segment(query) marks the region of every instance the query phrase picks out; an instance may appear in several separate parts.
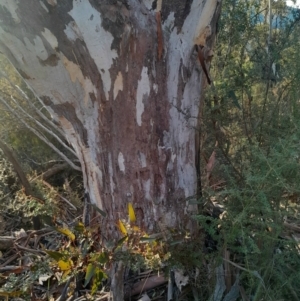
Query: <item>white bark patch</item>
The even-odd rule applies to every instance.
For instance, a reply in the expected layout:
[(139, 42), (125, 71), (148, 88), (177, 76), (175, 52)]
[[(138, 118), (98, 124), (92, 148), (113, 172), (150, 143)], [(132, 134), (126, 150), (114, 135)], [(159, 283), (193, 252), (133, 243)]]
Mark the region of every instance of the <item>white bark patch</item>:
[(143, 0), (144, 5), (146, 6), (148, 10), (151, 10), (152, 8), (152, 3), (155, 1), (151, 0)]
[(157, 84), (153, 84), (153, 89), (156, 94), (157, 94), (158, 90), (158, 85)]
[(200, 17), (198, 19), (198, 23), (195, 31), (194, 38), (194, 44), (202, 45), (206, 45), (206, 39), (211, 33), (211, 29), (210, 24), (214, 14), (218, 0), (209, 0), (211, 1), (206, 1), (201, 13)]
[[(177, 154), (177, 169), (180, 176), (179, 181), (179, 186), (183, 188), (185, 192), (185, 196), (188, 197), (195, 193), (197, 178), (195, 167), (195, 156), (194, 152), (193, 141), (195, 134), (194, 130), (197, 124), (195, 118), (190, 118), (187, 120), (184, 119), (187, 117), (182, 114), (177, 112), (176, 115), (180, 118), (182, 126), (179, 130), (177, 134), (178, 143), (179, 147)], [(200, 84), (199, 86), (200, 78), (198, 72), (194, 69), (190, 79), (186, 84), (184, 91), (182, 103), (181, 110), (186, 110), (187, 113), (192, 115), (196, 114), (198, 116), (199, 106)]]
[(149, 178), (147, 181), (143, 181), (143, 187), (145, 194), (144, 194), (146, 199), (150, 201), (152, 200), (150, 193), (151, 185), (151, 181)]
[(81, 163), (82, 168), (83, 166), (83, 170), (87, 170), (88, 174), (87, 175), (84, 171), (83, 173), (84, 181), (84, 186), (89, 189), (88, 190), (90, 195), (91, 202), (94, 204), (98, 204), (97, 205), (100, 209), (104, 209), (103, 208), (101, 200), (101, 194), (100, 192), (102, 187), (98, 185), (94, 185), (96, 184), (88, 180), (93, 179), (99, 179), (100, 183), (100, 185), (103, 185), (103, 181), (102, 174), (97, 163), (97, 162), (92, 158), (96, 156), (94, 151), (91, 152), (91, 148), (87, 148), (83, 146), (81, 146), (81, 151), (82, 157), (80, 158), (82, 162)]
[(168, 17), (164, 22), (162, 25), (163, 32), (164, 36), (164, 56), (167, 56), (168, 54), (169, 47), (171, 46), (171, 43), (169, 43), (170, 37), (175, 25), (175, 16), (174, 12), (171, 12), (168, 16)]
[(138, 154), (138, 160), (142, 168), (145, 168), (147, 165), (146, 161), (146, 157), (145, 154), (139, 151)]
[(71, 21), (70, 23), (66, 25), (66, 30), (65, 28), (64, 32), (67, 36), (70, 41), (76, 41), (76, 39), (83, 41), (83, 37), (77, 25), (74, 21)]
[(104, 91), (106, 96), (107, 101), (109, 98), (109, 92), (111, 88), (111, 79), (109, 71), (110, 68), (113, 63), (113, 59), (117, 57), (116, 51), (111, 49), (111, 46), (113, 41), (113, 37), (111, 33), (107, 31), (101, 26), (102, 22), (101, 15), (96, 9), (92, 7), (89, 1), (73, 0), (73, 9), (69, 13), (72, 17), (76, 23), (81, 33), (85, 43), (91, 56), (94, 60), (99, 72), (100, 72), (102, 78)]
[(52, 33), (49, 29), (45, 28), (44, 27), (44, 31), (42, 33), (43, 37), (46, 39), (53, 49), (57, 48), (58, 47), (58, 43), (57, 39)]
[[(94, 102), (89, 98), (87, 105), (85, 107), (86, 115), (82, 118), (84, 118), (84, 126), (88, 134), (88, 145), (90, 149), (93, 154), (92, 158), (95, 163), (95, 165), (98, 161), (97, 155), (99, 151), (100, 153), (102, 148), (101, 144), (100, 138), (95, 128), (100, 128), (99, 121), (101, 122), (99, 116), (99, 108), (98, 110), (99, 104), (96, 102)], [(101, 184), (103, 187), (102, 178), (102, 174), (101, 177)], [(99, 166), (98, 169), (100, 171)]]
[(173, 164), (176, 158), (176, 154), (172, 153), (171, 159)]
[(123, 171), (121, 172), (125, 173), (125, 167), (124, 162), (125, 162), (123, 154), (120, 152), (119, 151), (118, 158), (118, 163), (120, 171)]
[(115, 81), (114, 86), (113, 94), (114, 100), (115, 100), (118, 94), (118, 92), (123, 90), (123, 77), (121, 72), (118, 72), (118, 74)]
[(150, 83), (148, 75), (148, 68), (144, 66), (141, 73), (141, 78), (138, 82), (137, 94), (136, 107), (136, 115), (137, 123), (140, 127), (142, 122), (141, 118), (144, 111), (144, 98), (148, 96), (150, 92)]
[(47, 1), (50, 5), (55, 6), (57, 5), (57, 0), (47, 0)]
[(39, 1), (40, 4), (43, 9), (48, 13), (49, 13), (49, 10), (48, 9), (42, 1)]
[(189, 281), (189, 276), (185, 276), (183, 271), (181, 270), (175, 270), (174, 275), (176, 285), (180, 291), (181, 293), (182, 287), (187, 285)]
[(171, 34), (170, 39), (170, 45), (168, 53), (169, 51), (168, 57), (169, 55), (168, 69), (169, 73), (167, 85), (169, 97), (170, 102), (173, 103), (174, 99), (177, 99), (178, 76), (178, 72), (180, 65), (180, 54), (178, 50), (175, 50), (181, 47), (180, 46), (180, 41), (176, 32), (177, 30), (178, 29), (174, 29)]
[[(97, 186), (99, 185), (94, 185), (94, 183), (89, 183), (89, 188), (90, 196), (92, 203), (98, 204), (97, 205), (98, 207), (103, 210), (103, 203), (101, 200), (101, 187)], [(88, 169), (91, 175), (89, 178), (90, 179), (97, 179), (97, 177), (100, 181), (101, 185), (103, 185), (102, 173), (101, 172), (98, 165), (93, 162), (90, 162), (92, 163), (88, 165)]]
[(5, 7), (9, 12), (11, 15), (13, 19), (16, 23), (20, 23), (20, 20), (16, 12), (17, 8), (18, 10), (18, 5), (19, 1), (17, 0), (14, 1), (10, 0), (4, 0), (2, 5), (1, 6)]

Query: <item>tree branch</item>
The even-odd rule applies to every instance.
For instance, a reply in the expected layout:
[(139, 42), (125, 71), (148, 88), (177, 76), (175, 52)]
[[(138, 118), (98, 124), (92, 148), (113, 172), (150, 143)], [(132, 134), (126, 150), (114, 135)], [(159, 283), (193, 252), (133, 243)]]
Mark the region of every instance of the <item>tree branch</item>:
[(81, 167), (80, 167), (76, 165), (64, 154), (57, 148), (46, 138), (40, 133), (35, 129), (32, 127), (15, 112), (5, 100), (1, 97), (0, 96), (0, 101), (8, 108), (10, 112), (14, 115), (31, 131), (44, 142), (51, 148), (62, 158), (74, 169), (80, 171), (81, 171)]
[(53, 137), (65, 148), (69, 151), (75, 156), (77, 157), (77, 155), (74, 150), (69, 147), (54, 133), (38, 121), (25, 111), (14, 98), (15, 97), (11, 96), (12, 99), (16, 105), (26, 116), (32, 120), (40, 127)]

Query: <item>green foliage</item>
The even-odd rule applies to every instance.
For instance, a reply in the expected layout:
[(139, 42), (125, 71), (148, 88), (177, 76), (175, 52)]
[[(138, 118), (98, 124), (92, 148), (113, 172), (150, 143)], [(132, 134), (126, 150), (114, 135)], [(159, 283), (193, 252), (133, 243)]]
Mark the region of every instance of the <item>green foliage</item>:
[(10, 163), (3, 157), (2, 156), (2, 152), (0, 152), (0, 198), (2, 201), (10, 195), (18, 189), (18, 185), (16, 175)]
[(97, 242), (96, 238), (100, 235), (98, 226), (92, 227), (86, 227), (80, 222), (75, 225), (73, 230), (66, 227), (55, 228), (56, 231), (64, 236), (66, 240), (61, 244), (57, 250), (45, 250), (50, 260), (51, 275), (60, 275), (60, 283), (64, 283), (71, 279), (75, 280), (84, 275), (84, 280), (83, 287), (90, 287), (92, 295), (96, 293), (102, 285), (103, 280), (107, 279), (107, 274), (112, 264), (117, 261), (122, 261), (133, 270), (145, 269), (146, 268), (161, 269), (162, 265), (162, 261), (168, 259), (166, 258), (162, 242), (155, 240), (150, 237), (135, 225), (135, 215), (133, 207), (129, 203), (129, 222), (119, 221), (119, 225), (120, 233), (124, 236), (119, 241), (108, 243), (107, 246), (100, 246)]
[[(224, 210), (219, 220), (209, 223), (203, 215), (198, 217), (199, 222), (217, 244), (217, 255), (224, 258), (224, 251), (228, 252), (233, 275), (239, 274), (240, 284), (244, 289), (247, 296), (253, 300), (297, 300), (299, 295), (300, 265), (299, 247), (295, 234), (287, 230), (299, 219), (299, 187), (300, 175), (299, 152), (300, 130), (300, 89), (299, 85), (300, 77), (299, 52), (300, 31), (299, 12), (287, 9), (283, 1), (272, 2), (273, 21), (270, 27), (268, 1), (244, 1), (224, 0), (219, 34), (218, 34), (216, 55), (212, 63), (212, 76), (216, 87), (207, 90), (204, 112), (203, 128), (206, 133), (202, 153), (207, 161), (214, 149), (217, 155), (214, 164), (214, 170), (208, 179), (203, 180), (203, 204), (221, 204)], [(207, 167), (203, 161), (203, 171)]]
[(46, 282), (51, 280), (49, 279), (55, 275), (49, 266), (50, 260), (46, 259), (47, 260), (43, 259), (39, 256), (35, 255), (31, 255), (27, 258), (30, 259), (31, 263), (30, 268), (23, 267), (23, 271), (17, 268), (15, 272), (13, 271), (6, 277), (4, 285), (0, 289), (0, 296), (4, 296), (7, 298), (11, 298), (21, 296), (25, 297), (28, 301), (30, 298), (30, 290), (34, 283), (42, 282), (44, 276)]

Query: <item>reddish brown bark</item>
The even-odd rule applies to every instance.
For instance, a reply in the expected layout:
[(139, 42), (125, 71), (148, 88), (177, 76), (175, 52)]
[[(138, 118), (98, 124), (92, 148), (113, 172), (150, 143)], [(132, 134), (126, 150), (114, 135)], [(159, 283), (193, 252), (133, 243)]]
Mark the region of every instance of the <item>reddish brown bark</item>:
[(116, 220), (127, 217), (127, 206), (129, 202), (134, 206), (140, 226), (150, 232), (160, 231), (167, 228), (189, 228), (189, 215), (195, 213), (197, 208), (189, 204), (187, 199), (197, 195), (199, 170), (197, 166), (198, 148), (196, 141), (201, 90), (202, 74), (194, 48), (195, 43), (212, 47), (216, 20), (215, 12), (219, 2), (215, 0), (208, 1), (194, 0), (164, 0), (161, 9), (161, 20), (156, 16), (155, 1), (124, 0), (120, 1), (103, 0), (73, 1), (9, 1), (0, 0), (0, 17), (5, 25), (0, 31), (0, 49), (10, 60), (62, 128), (76, 152), (81, 164), (85, 187), (93, 203), (108, 214), (102, 222), (103, 237), (109, 239), (117, 237)]

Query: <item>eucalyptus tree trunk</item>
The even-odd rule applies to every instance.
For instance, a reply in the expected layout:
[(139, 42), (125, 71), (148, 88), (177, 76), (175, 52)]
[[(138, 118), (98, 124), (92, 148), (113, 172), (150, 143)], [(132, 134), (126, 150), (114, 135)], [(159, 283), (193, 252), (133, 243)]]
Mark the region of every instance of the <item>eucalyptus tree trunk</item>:
[[(110, 239), (116, 236), (115, 224), (118, 219), (126, 218), (128, 201), (133, 204), (140, 226), (150, 232), (160, 227), (188, 227), (188, 215), (197, 209), (187, 203), (187, 198), (196, 195), (199, 175), (197, 138), (201, 91), (208, 75), (204, 76), (205, 60), (200, 65), (197, 57), (207, 59), (213, 44), (220, 0), (165, 0), (161, 1), (143, 0), (68, 0), (64, 1), (48, 0), (8, 0), (0, 0), (0, 48), (61, 127), (80, 160), (85, 186), (92, 202), (108, 214), (102, 225), (103, 235)], [(199, 46), (201, 56), (196, 54), (195, 44)]]

